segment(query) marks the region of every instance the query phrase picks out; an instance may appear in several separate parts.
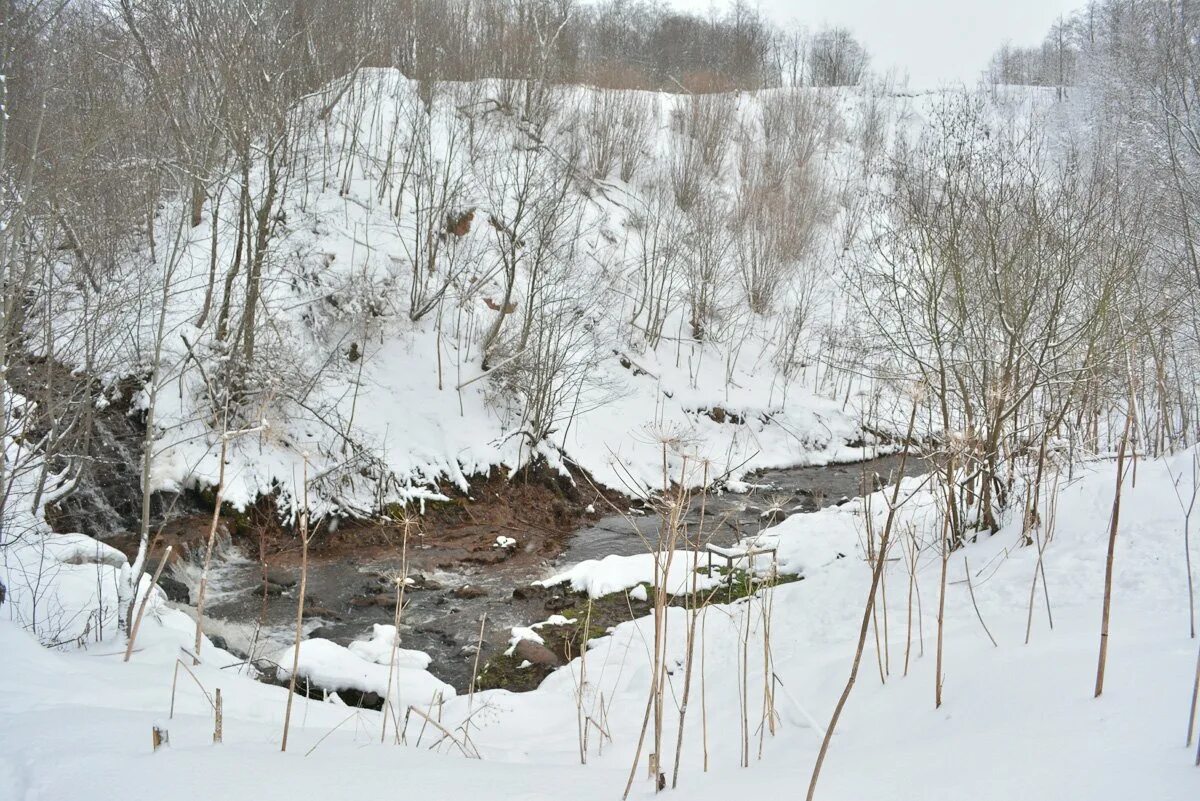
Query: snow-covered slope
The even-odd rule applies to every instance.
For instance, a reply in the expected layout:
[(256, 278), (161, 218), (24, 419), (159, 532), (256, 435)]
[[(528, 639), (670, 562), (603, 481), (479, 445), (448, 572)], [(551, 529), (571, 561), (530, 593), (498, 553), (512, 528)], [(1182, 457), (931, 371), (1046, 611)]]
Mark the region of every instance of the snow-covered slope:
[[(221, 428), (244, 432), (231, 440), (225, 498), (240, 507), (261, 493), (280, 492), (287, 503), (308, 463), (311, 503), (321, 512), (366, 513), (393, 502), (434, 496), (447, 484), (465, 487), (467, 475), (520, 466), (538, 453), (555, 465), (568, 458), (611, 488), (661, 484), (661, 441), (711, 462), (710, 476), (738, 475), (750, 469), (848, 459), (865, 417), (886, 426), (891, 412), (870, 376), (859, 373), (841, 332), (840, 255), (863, 220), (870, 180), (889, 136), (897, 128), (918, 130), (935, 95), (907, 97), (873, 89), (771, 91), (706, 100), (729, 124), (716, 165), (679, 164), (694, 138), (688, 97), (558, 88), (540, 129), (510, 105), (511, 87), (495, 83), (439, 86), (433, 97), (394, 70), (364, 70), (295, 108), (296, 123), (278, 171), (257, 303), (254, 357), (240, 364), (251, 245), (239, 256), (237, 205), (242, 178), (236, 169), (212, 188), (200, 226), (187, 225), (182, 204), (165, 204), (157, 220), (155, 246), (134, 254), (104, 279), (110, 305), (98, 319), (66, 285), (54, 321), (59, 359), (117, 377), (150, 372), (159, 340), (163, 358), (157, 376), (154, 485), (163, 489), (218, 483)], [(768, 161), (759, 150), (791, 136), (809, 149), (801, 189), (771, 221), (781, 231), (812, 230), (760, 311), (750, 311), (739, 261), (745, 248), (717, 251), (703, 341), (692, 337), (698, 236), (715, 227), (727, 238), (752, 176)], [(649, 119), (632, 174), (595, 169), (593, 131), (604, 102), (631, 102)], [(718, 208), (711, 222), (675, 207), (683, 167), (702, 171)], [(247, 181), (254, 209), (266, 204), (268, 172), (260, 143), (253, 150)], [(999, 113), (1019, 115), (1039, 102), (1035, 92), (991, 99)], [(500, 315), (506, 316), (487, 373), (481, 347)], [(509, 311), (504, 314), (506, 247), (517, 254)], [(552, 365), (550, 391), (539, 394), (527, 375)], [(647, 301), (646, 259), (665, 264)], [(433, 249), (438, 253), (416, 287), (413, 266)], [(515, 245), (504, 237), (521, 218), (527, 222)], [(648, 302), (660, 315), (650, 336)], [(237, 387), (235, 402), (225, 408), (226, 386)]]

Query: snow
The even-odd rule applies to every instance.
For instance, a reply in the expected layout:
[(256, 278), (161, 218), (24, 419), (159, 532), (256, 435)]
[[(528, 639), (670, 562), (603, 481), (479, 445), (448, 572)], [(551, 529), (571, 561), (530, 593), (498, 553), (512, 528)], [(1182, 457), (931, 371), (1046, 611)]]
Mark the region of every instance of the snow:
[[(593, 598), (628, 589), (643, 583), (653, 584), (663, 565), (670, 559), (669, 572), (661, 583), (671, 594), (681, 594), (691, 590), (695, 565), (701, 565), (690, 551), (678, 550), (671, 555), (663, 552), (638, 554), (628, 556), (610, 555), (598, 560), (585, 560), (536, 584), (549, 587), (568, 583), (573, 591), (586, 593)], [(698, 589), (709, 589), (720, 584), (720, 577), (704, 575), (696, 578)]]
[[(408, 651), (393, 670), (385, 661), (380, 661), (376, 645), (367, 646), (367, 653), (346, 648), (322, 637), (300, 641), (299, 661), (296, 671), (298, 678), (307, 679), (314, 686), (333, 691), (349, 689), (375, 693), (382, 699), (388, 692), (389, 671), (393, 681), (390, 697), (397, 709), (405, 709), (412, 704), (421, 708), (455, 695), (454, 689), (418, 665), (423, 659), (428, 666), (428, 657), (420, 652)], [(280, 666), (278, 676), (282, 681), (290, 678), (295, 646), (289, 646), (272, 659)]]
[(361, 659), (381, 665), (395, 664), (400, 667), (424, 670), (431, 664), (432, 658), (425, 652), (397, 647), (400, 640), (394, 625), (374, 624), (371, 639), (351, 642), (347, 647), (350, 652)]
[(520, 626), (512, 627), (510, 631), (509, 647), (504, 654), (511, 656), (514, 652), (517, 645), (524, 639), (544, 646), (545, 642), (537, 630), (546, 626), (562, 626), (576, 623), (575, 619), (571, 619), (561, 615), (554, 614), (545, 620), (528, 626)]
[[(938, 559), (924, 550), (916, 577), (923, 604), (914, 618), (907, 672), (905, 668), (907, 574), (902, 560), (888, 564), (888, 681), (881, 683), (873, 637), (823, 770), (816, 797), (835, 801), (923, 799), (1195, 799), (1200, 793), (1200, 776), (1182, 742), (1197, 642), (1189, 637), (1182, 535), (1183, 516), (1172, 482), (1190, 466), (1191, 453), (1139, 464), (1136, 486), (1126, 483), (1115, 564), (1113, 614), (1105, 692), (1092, 698), (1114, 465), (1099, 461), (1059, 481), (1056, 530), (1043, 555), (1055, 626), (1050, 628), (1039, 588), (1029, 645), (1023, 641), (1037, 547), (1022, 547), (1016, 521), (951, 555), (946, 602), (944, 704), (933, 707)], [(403, 746), (379, 743), (380, 715), (297, 697), (288, 753), (278, 753), (285, 691), (249, 680), (208, 647), (195, 675), (208, 691), (222, 687), (226, 742), (211, 745), (211, 710), (201, 689), (180, 674), (174, 719), (166, 720), (175, 658), (191, 636), (190, 622), (168, 608), (161, 619), (148, 618), (132, 662), (121, 663), (119, 637), (82, 650), (48, 651), (10, 622), (0, 623), (0, 651), (6, 655), (6, 681), (0, 684), (0, 798), (159, 799), (164, 785), (178, 799), (270, 799), (332, 794), (350, 798), (392, 792), (401, 774), (406, 792), (446, 799), (562, 797), (612, 799), (623, 789), (645, 707), (653, 627), (650, 618), (623, 623), (531, 693), (486, 692), (445, 699), (436, 719), (482, 759), (465, 759), (454, 742), (410, 719)], [(881, 494), (790, 519), (770, 531), (783, 563), (803, 568), (805, 580), (771, 590), (773, 671), (776, 677), (777, 734), (760, 733), (764, 605), (758, 599), (709, 607), (699, 621), (705, 678), (702, 698), (695, 684), (686, 722), (678, 797), (711, 801), (737, 795), (792, 796), (805, 788), (824, 726), (845, 681), (870, 573), (863, 556), (863, 516), (884, 514)], [(326, 671), (331, 680), (359, 676), (358, 688), (380, 690), (388, 668), (362, 657), (391, 642), (392, 631), (383, 626), (354, 653), (322, 640), (306, 641), (300, 652), (305, 671)], [(916, 479), (902, 488), (902, 519), (925, 537), (919, 521), (930, 511), (927, 489)], [(577, 705), (602, 719), (613, 740), (590, 739), (586, 767), (579, 764)], [(740, 768), (740, 667), (749, 666), (750, 768)], [(667, 663), (681, 664), (688, 611), (668, 609)], [(665, 739), (672, 761), (683, 670), (671, 668)], [(964, 578), (969, 562), (978, 609), (999, 644), (993, 646), (979, 624)], [(150, 725), (168, 726), (172, 745), (151, 755)], [(655, 795), (643, 769), (634, 776), (633, 798)], [(707, 723), (709, 770), (703, 773), (703, 721)], [(424, 671), (401, 667), (405, 682)]]
[[(584, 592), (594, 598), (656, 582), (671, 594), (679, 595), (720, 586), (725, 577), (715, 569), (726, 565), (760, 574), (769, 573), (775, 566), (768, 551), (774, 547), (774, 540), (765, 537), (755, 542), (755, 547), (743, 546), (727, 548), (708, 546), (704, 552), (697, 553), (687, 550), (627, 555), (611, 555), (578, 563), (541, 581), (535, 582), (535, 586), (551, 587), (566, 584), (575, 592)], [(783, 572), (803, 574), (798, 564)], [(709, 571), (709, 552), (716, 556)], [(666, 576), (660, 576), (665, 565), (667, 569)]]

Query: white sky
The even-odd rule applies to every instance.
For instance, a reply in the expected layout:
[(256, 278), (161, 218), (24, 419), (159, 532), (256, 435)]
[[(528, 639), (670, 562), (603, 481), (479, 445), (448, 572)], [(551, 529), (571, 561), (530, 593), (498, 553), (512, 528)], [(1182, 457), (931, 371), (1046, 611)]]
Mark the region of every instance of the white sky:
[[(1038, 44), (1056, 18), (1084, 5), (1086, 0), (757, 0), (762, 11), (781, 24), (795, 20), (812, 31), (826, 24), (848, 27), (865, 44), (872, 57), (872, 70), (881, 73), (895, 67), (901, 76), (908, 74), (910, 88), (921, 89), (960, 83), (973, 85), (994, 51), (1007, 39), (1017, 45)], [(704, 12), (713, 7), (724, 8), (727, 0), (671, 0), (670, 4), (677, 9)]]

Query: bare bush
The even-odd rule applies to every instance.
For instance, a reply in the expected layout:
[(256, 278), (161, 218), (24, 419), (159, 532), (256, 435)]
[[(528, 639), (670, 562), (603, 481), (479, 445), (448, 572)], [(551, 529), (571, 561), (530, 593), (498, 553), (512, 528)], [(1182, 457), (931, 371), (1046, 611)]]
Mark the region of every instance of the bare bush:
[(629, 224), (639, 243), (633, 270), (635, 291), (634, 311), (629, 319), (637, 338), (653, 350), (662, 339), (663, 329), (675, 306), (684, 246), (685, 222), (668, 190), (659, 184), (646, 189), (647, 198), (643, 207), (631, 216)]
[(1080, 155), (1053, 165), (1047, 161), (1039, 131), (1020, 126), (989, 130), (978, 100), (957, 99), (940, 108), (928, 132), (913, 146), (901, 146), (892, 165), (893, 192), (873, 237), (874, 253), (863, 257), (856, 274), (860, 305), (875, 331), (929, 389), (943, 437), (955, 437), (961, 474), (949, 513), (956, 543), (969, 527), (997, 528), (997, 510), (1006, 504), (1012, 486), (1005, 474), (1006, 457), (1056, 430), (1090, 379), (1123, 362), (1118, 309), (1131, 307), (1130, 291), (1145, 263), (1143, 247), (1134, 236), (1142, 211), (1118, 195), (1119, 176)]
[(807, 56), (810, 78), (813, 85), (835, 87), (856, 85), (863, 79), (869, 63), (869, 57), (865, 49), (854, 37), (848, 29), (836, 27), (821, 30), (812, 39), (808, 47)]
[(685, 274), (691, 333), (693, 340), (705, 340), (722, 318), (732, 277), (728, 256), (733, 244), (727, 225), (728, 208), (716, 194), (707, 194), (699, 198), (688, 214), (687, 245), (687, 267)]

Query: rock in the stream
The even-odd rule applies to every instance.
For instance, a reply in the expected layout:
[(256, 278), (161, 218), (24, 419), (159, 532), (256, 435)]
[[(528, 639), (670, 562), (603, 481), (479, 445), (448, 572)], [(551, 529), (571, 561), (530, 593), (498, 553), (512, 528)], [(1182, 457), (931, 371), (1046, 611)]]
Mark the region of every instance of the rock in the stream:
[(380, 695), (372, 691), (363, 692), (355, 689), (344, 688), (336, 691), (336, 693), (346, 706), (350, 707), (377, 710), (383, 710), (383, 700)]
[(273, 567), (268, 567), (265, 572), (266, 579), (269, 584), (274, 584), (284, 588), (289, 588), (296, 585), (297, 580), (293, 572), (285, 568)]
[(335, 640), (335, 634), (332, 628), (327, 626), (318, 626), (310, 631), (306, 636), (310, 639), (324, 639)]
[(158, 586), (164, 593), (169, 601), (184, 604), (190, 604), (190, 593), (188, 587), (183, 582), (168, 576), (161, 576), (158, 582)]
[(287, 589), (285, 586), (272, 582), (268, 580), (265, 585), (266, 593), (268, 596), (273, 597), (281, 596)]
[(371, 606), (385, 607), (394, 606), (396, 600), (396, 596), (388, 593), (378, 593), (372, 595), (362, 596), (355, 598), (350, 602), (352, 606), (359, 607), (373, 607)]
[(541, 594), (543, 589), (539, 586), (518, 586), (512, 590), (512, 598), (515, 600), (529, 600)]
[(544, 606), (545, 610), (552, 613), (556, 613), (571, 607), (573, 604), (573, 600), (565, 596), (556, 594), (545, 601)]
[(310, 605), (306, 603), (303, 613), (303, 618), (323, 618), (338, 621), (342, 619), (340, 615), (329, 609), (317, 604)]
[(783, 509), (775, 508), (764, 510), (759, 517), (769, 525), (775, 525), (784, 521), (789, 517), (789, 513)]
[(441, 583), (422, 573), (413, 573), (410, 577), (410, 581), (409, 590), (439, 590), (445, 588)]
[(443, 646), (452, 648), (457, 646), (458, 644), (453, 634), (440, 628), (429, 626), (421, 626), (414, 629), (414, 633), (427, 635), (435, 637), (440, 641)]
[(552, 666), (557, 666), (561, 664), (559, 657), (547, 647), (532, 640), (524, 639), (517, 642), (512, 655), (520, 662), (528, 662), (535, 665)]
[(451, 593), (455, 598), (466, 600), (479, 598), (487, 595), (487, 591), (475, 585), (465, 584), (454, 589)]

